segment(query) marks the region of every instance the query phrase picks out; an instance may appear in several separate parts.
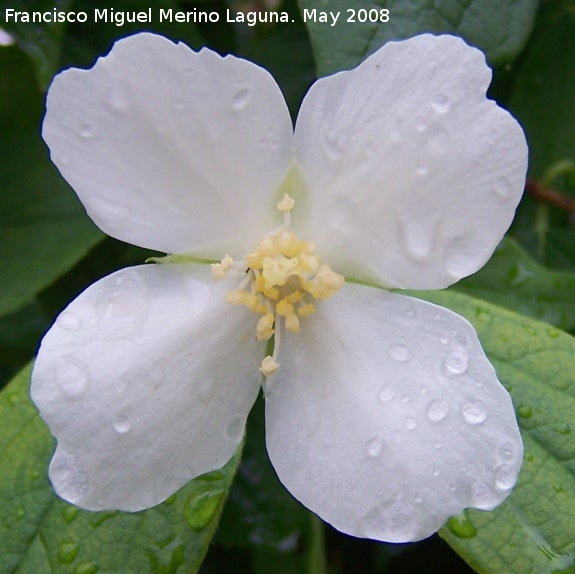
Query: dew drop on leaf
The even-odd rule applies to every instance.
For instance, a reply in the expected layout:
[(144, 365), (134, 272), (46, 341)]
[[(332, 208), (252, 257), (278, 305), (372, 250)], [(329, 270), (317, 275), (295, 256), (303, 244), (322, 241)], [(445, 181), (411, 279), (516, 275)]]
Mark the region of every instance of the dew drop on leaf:
[(65, 522), (69, 524), (70, 523), (74, 521), (77, 517), (80, 511), (77, 507), (69, 505), (66, 505), (62, 510), (62, 515)]
[(473, 538), (477, 533), (476, 529), (466, 513), (465, 512), (459, 515), (450, 517), (446, 526), (455, 536), (465, 539)]
[(79, 545), (76, 543), (68, 540), (61, 542), (58, 548), (57, 555), (58, 560), (63, 564), (68, 564), (72, 563), (75, 559), (79, 551)]
[(185, 518), (189, 526), (194, 530), (199, 531), (206, 527), (216, 513), (225, 494), (224, 489), (217, 484), (201, 481), (196, 491), (191, 494), (185, 502), (184, 511)]

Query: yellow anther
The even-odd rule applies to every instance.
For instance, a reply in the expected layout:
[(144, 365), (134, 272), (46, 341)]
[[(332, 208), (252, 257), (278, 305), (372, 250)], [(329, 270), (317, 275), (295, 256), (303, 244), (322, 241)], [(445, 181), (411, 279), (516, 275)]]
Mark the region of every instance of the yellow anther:
[(274, 332), (273, 328), (275, 319), (273, 313), (268, 312), (259, 319), (257, 325), (257, 340), (266, 340), (270, 339)]
[(281, 211), (285, 213), (287, 213), (291, 211), (295, 203), (295, 201), (286, 193), (281, 201), (277, 204), (277, 208)]
[(303, 318), (307, 317), (315, 312), (315, 306), (311, 303), (307, 303), (298, 309), (298, 315)]
[(263, 360), (259, 369), (265, 377), (269, 377), (275, 374), (278, 370), (280, 366), (277, 362), (273, 357), (268, 355)]
[(274, 286), (283, 286), (291, 275), (293, 270), (297, 267), (298, 263), (297, 259), (291, 259), (279, 254), (276, 258), (268, 257), (264, 258), (262, 274), (265, 280), (265, 284), (266, 288), (270, 288)]
[(276, 308), (276, 312), (281, 316), (286, 316), (286, 317), (294, 312), (294, 308), (292, 304), (287, 301), (286, 299), (283, 299), (277, 303)]
[(287, 315), (285, 319), (285, 325), (287, 330), (291, 332), (297, 333), (300, 329), (300, 323), (298, 318), (296, 314), (291, 314)]
[(232, 257), (226, 254), (220, 263), (211, 264), (211, 269), (213, 278), (217, 281), (222, 279), (226, 277), (227, 273), (232, 266), (233, 265), (233, 261)]
[(303, 295), (300, 290), (296, 290), (285, 297), (284, 300), (292, 304), (296, 303), (302, 300), (303, 299)]

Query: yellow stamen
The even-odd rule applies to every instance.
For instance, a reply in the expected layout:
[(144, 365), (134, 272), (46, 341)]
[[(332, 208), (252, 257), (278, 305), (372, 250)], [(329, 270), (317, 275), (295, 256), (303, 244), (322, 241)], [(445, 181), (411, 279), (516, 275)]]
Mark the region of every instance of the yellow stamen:
[[(257, 340), (264, 341), (274, 336), (274, 348), (273, 355), (265, 357), (259, 370), (267, 377), (272, 376), (280, 368), (277, 360), (281, 331), (280, 320), (284, 318), (286, 330), (296, 333), (300, 331), (300, 320), (315, 313), (314, 299), (328, 299), (344, 285), (344, 277), (334, 272), (328, 264), (322, 263), (316, 254), (312, 243), (299, 240), (295, 234), (289, 231), (289, 215), (295, 202), (286, 194), (277, 208), (284, 213), (284, 227), (278, 231), (263, 238), (252, 253), (245, 258), (246, 274), (239, 288), (226, 294), (226, 302), (243, 305), (252, 311), (261, 315), (256, 328)], [(233, 260), (227, 255), (220, 263), (212, 265), (212, 272), (215, 279), (223, 278), (232, 266)]]

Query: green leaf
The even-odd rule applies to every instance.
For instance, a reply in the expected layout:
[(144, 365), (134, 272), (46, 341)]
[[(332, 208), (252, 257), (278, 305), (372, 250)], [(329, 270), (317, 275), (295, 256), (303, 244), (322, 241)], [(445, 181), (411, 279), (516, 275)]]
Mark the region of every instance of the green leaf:
[(486, 353), (495, 367), (500, 379), (512, 395), (525, 447), (524, 461), (517, 485), (508, 499), (492, 513), (472, 510), (450, 520), (439, 534), (478, 572), (493, 574), (560, 573), (575, 573), (575, 431), (575, 388), (575, 339), (548, 325), (452, 291), (421, 293), (425, 299), (454, 310), (471, 321), (476, 328)]
[(32, 300), (36, 293), (50, 284), (85, 255), (87, 251), (101, 239), (102, 235), (91, 222), (73, 193), (49, 161), (46, 148), (42, 144), (35, 130), (4, 129), (0, 134), (0, 164), (2, 168), (2, 192), (0, 196), (0, 264), (2, 268), (2, 289), (0, 293), (0, 316), (14, 311)]
[[(511, 60), (521, 51), (531, 31), (537, 6), (537, 0), (514, 0), (503, 2), (499, 0), (469, 0), (462, 2), (455, 0), (357, 0), (351, 8), (348, 0), (323, 0), (320, 8), (315, 0), (299, 0), (300, 10), (309, 30), (316, 59), (318, 75), (322, 76), (355, 66), (389, 40), (402, 39), (426, 32), (455, 34), (462, 37), (485, 52), (492, 65), (500, 64)], [(319, 12), (331, 12), (341, 14), (336, 24), (332, 27), (329, 13), (327, 22), (319, 22)], [(380, 10), (389, 10), (389, 21), (369, 22), (369, 15), (374, 19)], [(366, 11), (367, 21), (359, 22), (361, 9)], [(309, 17), (315, 8), (316, 21)], [(356, 21), (348, 21), (354, 13)]]
[(206, 474), (191, 482), (161, 505), (139, 513), (81, 511), (56, 497), (47, 478), (48, 464), (54, 449), (54, 441), (40, 418), (28, 395), (30, 372), (29, 366), (0, 394), (0, 564), (0, 572), (93, 574), (107, 572), (168, 574), (197, 572), (211, 540), (239, 460), (241, 448), (223, 469)]
[(523, 125), (530, 143), (530, 172), (533, 177), (541, 178), (552, 165), (561, 160), (568, 159), (575, 160), (575, 131), (572, 126), (575, 121), (575, 25), (575, 11), (565, 3), (546, 3), (542, 8), (535, 31), (523, 58), (519, 63), (516, 80), (513, 91), (510, 106)]
[(575, 329), (575, 274), (549, 270), (537, 263), (512, 239), (506, 238), (497, 249), (491, 259), (482, 270), (455, 285), (452, 289), (477, 297), (554, 325), (565, 330)]
[[(14, 36), (20, 48), (30, 56), (35, 64), (37, 79), (42, 89), (46, 89), (59, 66), (62, 38), (66, 24), (59, 22), (24, 22), (11, 20), (1, 22), (1, 26)], [(33, 12), (49, 12), (53, 15), (54, 9), (60, 12), (68, 10), (73, 0), (21, 0), (12, 7), (17, 11), (29, 12), (31, 19)]]

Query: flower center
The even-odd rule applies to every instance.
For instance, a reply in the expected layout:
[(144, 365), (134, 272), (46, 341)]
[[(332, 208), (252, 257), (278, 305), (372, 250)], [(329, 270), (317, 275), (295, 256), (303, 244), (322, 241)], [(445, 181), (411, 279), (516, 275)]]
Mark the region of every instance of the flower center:
[(265, 341), (274, 336), (274, 345), (273, 354), (265, 357), (259, 369), (267, 378), (277, 372), (280, 366), (277, 360), (280, 342), (282, 322), (288, 331), (296, 333), (300, 331), (300, 320), (315, 312), (314, 299), (326, 299), (338, 291), (343, 285), (345, 281), (344, 277), (336, 273), (314, 253), (313, 243), (299, 240), (294, 233), (289, 231), (291, 211), (295, 202), (286, 194), (277, 208), (284, 213), (284, 225), (276, 232), (266, 236), (260, 241), (255, 250), (246, 256), (245, 261), (235, 263), (228, 254), (219, 263), (211, 265), (214, 280), (223, 279), (232, 268), (245, 270), (245, 276), (237, 289), (226, 294), (227, 303), (244, 305), (261, 316), (258, 322), (256, 335), (258, 340)]

